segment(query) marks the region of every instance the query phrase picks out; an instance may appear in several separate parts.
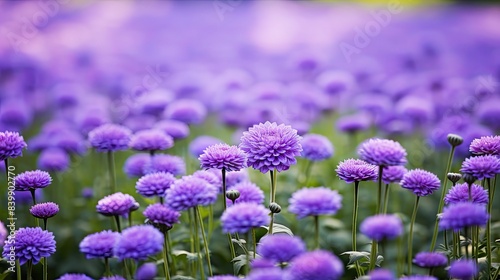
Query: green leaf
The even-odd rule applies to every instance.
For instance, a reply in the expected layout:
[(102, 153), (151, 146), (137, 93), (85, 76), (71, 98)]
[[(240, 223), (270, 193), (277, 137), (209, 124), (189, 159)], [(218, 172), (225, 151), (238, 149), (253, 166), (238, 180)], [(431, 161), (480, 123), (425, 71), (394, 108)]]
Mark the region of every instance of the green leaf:
[(232, 242), (236, 244), (245, 251), (246, 249), (246, 240), (242, 239), (232, 239)]
[(340, 254), (341, 255), (349, 255), (349, 261), (348, 265), (354, 264), (355, 262), (360, 260), (364, 258), (365, 260), (369, 261), (370, 257), (370, 253), (368, 252), (352, 251), (348, 251)]
[[(273, 223), (273, 234), (279, 233), (283, 233), (287, 234), (291, 236), (294, 236), (293, 232), (287, 227), (281, 224), (279, 224), (275, 223), (274, 225)], [(262, 228), (264, 228), (268, 231), (269, 231), (269, 227), (265, 226), (262, 226)]]
[(322, 218), (321, 224), (325, 227), (329, 229), (335, 230), (344, 228), (344, 223), (340, 220), (332, 218), (324, 218), (323, 220)]
[(247, 261), (246, 255), (243, 254), (236, 257), (232, 260), (233, 264), (233, 267), (236, 274), (238, 274), (240, 271), (242, 267), (246, 265)]
[(6, 270), (1, 274), (0, 275), (0, 280), (2, 280), (6, 278), (11, 272), (12, 271)]
[(172, 253), (172, 255), (178, 258), (181, 257), (181, 258), (185, 256), (189, 262), (192, 262), (197, 260), (198, 259), (198, 255), (194, 253), (189, 252), (184, 250), (174, 250)]
[(383, 262), (384, 258), (382, 255), (378, 255), (376, 261), (375, 265), (380, 267), (382, 262)]

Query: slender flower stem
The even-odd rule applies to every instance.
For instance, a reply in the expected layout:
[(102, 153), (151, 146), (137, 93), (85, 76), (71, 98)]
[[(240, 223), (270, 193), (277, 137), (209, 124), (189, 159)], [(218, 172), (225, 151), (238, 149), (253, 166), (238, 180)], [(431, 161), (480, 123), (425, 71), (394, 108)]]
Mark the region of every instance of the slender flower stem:
[[(270, 204), (274, 202), (275, 202), (276, 184), (276, 178), (277, 173), (276, 169), (274, 170), (270, 170), (271, 184)], [(271, 212), (270, 217), (270, 223), (268, 231), (268, 234), (271, 235), (273, 234), (274, 218), (274, 214), (275, 213)]]
[(111, 276), (111, 273), (109, 263), (109, 258), (105, 257), (104, 259), (105, 267), (105, 276)]
[(445, 250), (447, 251), (449, 250), (448, 243), (448, 231), (446, 230), (444, 230), (444, 242)]
[(16, 265), (16, 272), (17, 280), (21, 280), (22, 279), (21, 274), (21, 268), (19, 260), (18, 259), (15, 261)]
[(314, 217), (315, 231), (315, 243), (314, 247), (315, 249), (319, 249), (320, 245), (319, 247), (319, 216), (315, 215)]
[[(208, 207), (209, 211), (208, 220), (208, 238), (210, 241), (214, 228), (214, 222), (213, 217), (214, 215), (213, 206), (211, 203)], [(225, 196), (224, 199), (225, 201)]]
[(403, 250), (404, 240), (401, 236), (397, 238), (397, 271), (396, 269), (397, 275), (401, 275), (403, 270), (404, 259), (403, 254)]
[(456, 232), (453, 232), (452, 234), (453, 238), (453, 242), (452, 240), (453, 246), (453, 251), (452, 253), (453, 259), (458, 259), (458, 245), (459, 241), (457, 241), (457, 236)]
[(205, 254), (207, 262), (209, 275), (210, 275), (211, 278), (213, 275), (210, 258), (210, 254), (208, 246), (208, 242), (206, 236), (203, 223), (203, 220), (200, 213), (198, 206), (197, 206), (193, 209), (195, 209), (195, 212), (198, 217), (198, 222), (199, 220), (204, 246)]
[(7, 157), (4, 161), (5, 167), (5, 171), (6, 179), (8, 182), (9, 174), (9, 166), (8, 159)]
[(251, 233), (252, 231), (252, 235), (253, 251), (253, 257), (255, 260), (256, 256), (256, 235), (255, 228), (252, 228)]
[(133, 223), (132, 216), (132, 212), (134, 211), (129, 211), (128, 217), (128, 221), (129, 227), (131, 227)]
[(115, 170), (114, 155), (112, 151), (108, 151), (107, 155), (108, 161), (108, 168), (110, 180), (110, 189), (111, 193), (115, 193), (116, 191), (116, 183)]
[(388, 205), (389, 191), (390, 191), (389, 184), (386, 184), (385, 187), (384, 199), (383, 206), (383, 214), (386, 214), (387, 212)]
[[(247, 248), (246, 253), (246, 271), (245, 275), (248, 275), (250, 271), (250, 257), (249, 250), (251, 249)], [(252, 233), (248, 232), (247, 241), (249, 241), (250, 239), (250, 234)], [(247, 242), (246, 245), (247, 247), (249, 243), (249, 242)]]
[(47, 280), (48, 278), (48, 258), (44, 257), (46, 258), (43, 258), (43, 280)]
[(467, 259), (469, 259), (469, 244), (468, 239), (469, 227), (465, 227), (464, 229), (464, 233), (465, 243), (463, 244), (466, 244), (465, 249), (466, 260)]
[(170, 258), (172, 263), (171, 264), (171, 270), (174, 275), (177, 274), (176, 271), (176, 263), (175, 258), (174, 258), (170, 255), (170, 251), (171, 253), (173, 249), (172, 241), (171, 243), (170, 235), (169, 231), (166, 232), (167, 246), (168, 244), (167, 251), (168, 255), (166, 256)]
[(310, 175), (312, 168), (314, 162), (309, 160), (308, 160), (306, 164), (306, 166), (303, 177), (304, 178), (302, 183), (307, 187), (309, 180)]
[[(227, 209), (226, 194), (226, 172), (225, 168), (222, 168), (221, 173), (222, 171), (222, 178), (223, 196), (223, 202), (224, 210)], [(232, 238), (230, 233), (227, 233), (227, 236), (230, 249), (231, 256), (231, 260), (233, 260), (236, 256), (236, 255), (233, 242), (232, 243)]]
[[(188, 209), (187, 213), (188, 215), (188, 219), (190, 234), (190, 252), (193, 253), (194, 253), (195, 249), (195, 237), (197, 236), (194, 232), (194, 226), (192, 220), (191, 209)], [(197, 260), (194, 260), (196, 261), (190, 263), (190, 271), (192, 272), (192, 276), (195, 277), (196, 277), (196, 264)]]
[[(447, 191), (447, 175), (450, 171), (451, 166), (455, 150), (455, 146), (452, 146), (449, 155), (447, 165), (442, 181), (442, 190), (438, 208), (437, 213), (441, 213), (444, 206), (444, 198)], [(430, 248), (430, 251), (434, 251), (436, 245), (438, 233), (439, 225), (439, 221), (440, 220), (436, 219)]]
[(489, 197), (488, 206), (488, 210), (489, 218), (487, 222), (486, 236), (487, 238), (487, 258), (488, 268), (487, 270), (489, 279), (492, 279), (491, 276), (492, 259), (491, 248), (491, 216), (493, 201), (493, 195), (491, 185), (491, 179), (486, 177), (486, 181), (488, 190)]
[(114, 215), (115, 224), (117, 228), (117, 230), (120, 234), (121, 232), (120, 218), (119, 215)]
[(377, 205), (376, 214), (380, 214), (381, 209), (382, 188), (382, 182), (383, 170), (383, 166), (379, 166), (378, 175), (378, 190), (377, 201)]
[(199, 266), (200, 274), (201, 279), (204, 280), (205, 278), (203, 265), (201, 253), (201, 249), (198, 235), (199, 231), (199, 229), (198, 224), (199, 226), (197, 211), (195, 206), (194, 211), (194, 217), (195, 223), (194, 221), (195, 232), (193, 237), (195, 242), (196, 251), (197, 253)]
[(497, 269), (493, 278), (491, 279), (498, 279), (498, 277), (500, 273), (500, 267), (498, 268)]
[(27, 278), (28, 280), (32, 280), (32, 266), (33, 268), (32, 262), (30, 259), (27, 263)]
[(163, 264), (164, 274), (166, 278), (166, 280), (170, 280), (170, 274), (168, 266), (168, 245), (167, 234), (165, 231), (164, 235), (164, 239), (163, 258)]
[[(30, 192), (32, 197), (33, 205), (37, 205), (36, 204), (35, 189), (30, 189)], [(35, 217), (35, 223), (36, 227), (39, 227), (39, 222), (38, 218)]]
[(408, 275), (411, 275), (412, 267), (412, 261), (413, 255), (412, 257), (413, 241), (413, 230), (419, 203), (419, 196), (416, 196), (416, 198), (411, 219), (409, 232), (408, 247), (407, 266), (408, 264)]
[(371, 251), (370, 258), (370, 263), (369, 270), (373, 270), (374, 269), (376, 265), (377, 253), (377, 241), (373, 240), (372, 241)]
[[(358, 209), (358, 204), (359, 196), (358, 198), (359, 190), (359, 181), (355, 181), (354, 184), (354, 198), (352, 224), (352, 251), (357, 251), (357, 219), (358, 213), (357, 215)], [(355, 265), (358, 277), (361, 274), (358, 262), (356, 260)]]

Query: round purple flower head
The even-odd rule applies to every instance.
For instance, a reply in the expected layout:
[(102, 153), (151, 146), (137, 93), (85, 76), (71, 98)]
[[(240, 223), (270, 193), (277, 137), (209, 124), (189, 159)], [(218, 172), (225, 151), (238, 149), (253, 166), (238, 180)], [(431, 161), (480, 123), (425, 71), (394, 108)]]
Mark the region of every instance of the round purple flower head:
[(166, 118), (183, 122), (187, 124), (199, 124), (203, 122), (207, 114), (207, 111), (204, 105), (200, 102), (196, 100), (192, 99), (184, 99), (180, 100), (177, 100), (168, 105), (165, 111), (165, 116)]
[[(243, 182), (235, 185), (227, 189), (230, 190), (235, 190), (239, 191), (240, 195), (238, 199), (235, 202), (235, 204), (239, 203), (243, 203), (245, 202), (259, 204), (263, 203), (265, 198), (264, 192), (256, 185), (254, 183), (250, 182), (246, 181), (248, 182)], [(229, 206), (233, 204), (231, 200), (227, 199), (226, 199), (228, 207)]]
[(373, 269), (369, 274), (370, 280), (397, 280), (393, 272), (387, 269)]
[(403, 234), (404, 229), (403, 224), (401, 220), (398, 216), (394, 215), (377, 215), (366, 218), (361, 224), (360, 227), (360, 232), (372, 239), (376, 241), (389, 240), (393, 239)]
[(67, 130), (59, 133), (55, 136), (53, 140), (51, 136), (51, 141), (55, 147), (59, 148), (65, 151), (66, 153), (71, 154), (83, 155), (86, 151), (86, 148), (84, 140), (80, 133), (71, 130)]
[(4, 161), (6, 159), (10, 158), (14, 158), (22, 156), (22, 150), (27, 147), (27, 145), (22, 136), (17, 132), (4, 131), (6, 132), (0, 132), (0, 161)]
[(355, 133), (359, 131), (363, 131), (368, 129), (370, 127), (371, 123), (371, 119), (368, 115), (364, 114), (354, 114), (356, 115), (352, 115), (344, 116), (338, 119), (336, 123), (336, 127), (338, 131), (349, 133)]
[(400, 278), (400, 280), (439, 280), (436, 277), (427, 275), (411, 275), (409, 276), (405, 276)]
[(157, 267), (155, 263), (145, 263), (139, 267), (136, 272), (135, 279), (138, 280), (154, 280), (157, 274)]
[(486, 178), (493, 178), (496, 174), (500, 173), (500, 158), (496, 156), (492, 155), (482, 155), (484, 156), (471, 157), (466, 159), (462, 164), (461, 172), (473, 175), (475, 177), (479, 180)]
[(165, 203), (173, 209), (179, 211), (187, 210), (187, 209), (198, 206), (206, 206), (215, 203), (218, 193), (218, 188), (204, 180), (193, 176), (185, 176), (180, 179), (176, 180), (170, 188), (165, 192)]
[(324, 187), (318, 187), (314, 188), (304, 188), (295, 192), (289, 200), (289, 212), (296, 214), (299, 219), (309, 216), (329, 215), (333, 215), (341, 208), (342, 196), (337, 192)]
[(447, 258), (444, 254), (437, 252), (421, 252), (417, 254), (413, 260), (413, 264), (414, 262), (417, 266), (427, 268), (438, 267), (447, 265)]
[(387, 166), (383, 168), (382, 180), (385, 184), (396, 183), (400, 183), (400, 182), (404, 176), (406, 174), (407, 170), (404, 166)]
[(51, 184), (52, 179), (49, 173), (45, 171), (35, 170), (33, 171), (26, 171), (18, 175), (14, 178), (16, 190), (21, 191), (28, 191), (34, 189), (44, 188)]
[(163, 120), (155, 124), (154, 128), (160, 130), (169, 135), (174, 139), (181, 139), (185, 138), (189, 135), (190, 131), (188, 125), (183, 122), (174, 120)]
[(144, 167), (150, 160), (151, 155), (144, 153), (140, 153), (132, 155), (125, 161), (123, 169), (125, 174), (126, 174), (130, 177), (140, 177), (144, 175)]
[(128, 149), (128, 145), (131, 137), (131, 131), (126, 127), (114, 124), (105, 124), (96, 128), (89, 132), (88, 137), (90, 143), (96, 150), (100, 152), (115, 151), (124, 150)]
[[(469, 201), (469, 195), (468, 191), (469, 187), (467, 183), (459, 184), (454, 186), (449, 190), (447, 195), (445, 196), (444, 201), (447, 204), (452, 204), (460, 202), (465, 202)], [(476, 184), (472, 184), (471, 189), (472, 202), (479, 204), (484, 204), (484, 205), (488, 204), (488, 191), (482, 187)]]
[(224, 169), (227, 171), (238, 171), (246, 167), (247, 157), (245, 153), (236, 146), (230, 146), (226, 144), (216, 144), (206, 148), (203, 154), (198, 158), (201, 164), (201, 168), (206, 169), (212, 168), (221, 170)]
[(470, 145), (469, 149), (472, 154), (479, 155), (500, 155), (500, 136), (496, 135), (497, 136), (486, 136), (476, 139), (474, 139)]
[(33, 205), (30, 209), (30, 212), (34, 217), (42, 219), (47, 219), (52, 217), (56, 215), (59, 211), (59, 206), (55, 203), (51, 202), (47, 202), (45, 203), (41, 203)]
[(450, 277), (454, 279), (465, 280), (471, 280), (476, 276), (478, 272), (478, 268), (474, 261), (472, 260), (462, 259), (460, 260), (456, 260), (451, 263), (448, 273)]
[[(33, 198), (31, 193), (28, 191), (20, 191), (16, 190), (15, 193), (16, 204), (24, 204), (29, 205), (33, 202)], [(44, 197), (43, 193), (43, 189), (35, 189), (34, 193), (35, 195), (35, 200), (38, 201), (42, 201)]]
[(440, 187), (440, 181), (436, 175), (430, 172), (420, 169), (415, 169), (406, 173), (400, 183), (403, 188), (411, 190), (415, 195), (420, 196), (427, 196), (431, 194)]
[(188, 148), (190, 153), (193, 157), (197, 158), (204, 153), (205, 150), (210, 146), (217, 144), (223, 143), (223, 141), (217, 138), (211, 136), (205, 135), (201, 135), (203, 136), (199, 136), (191, 141)]
[(83, 198), (88, 199), (92, 199), (94, 196), (94, 191), (92, 187), (86, 187), (81, 190), (81, 194)]
[(272, 267), (274, 268), (269, 268), (254, 270), (248, 275), (247, 279), (250, 280), (284, 280), (285, 275), (281, 269), (276, 267)]
[(474, 202), (461, 202), (445, 207), (439, 221), (439, 226), (441, 230), (452, 230), (457, 231), (463, 228), (471, 226), (485, 226), (489, 217), (485, 205), (473, 203)]
[(208, 280), (239, 280), (240, 278), (230, 275), (221, 275), (217, 276), (209, 277)]
[(155, 226), (158, 225), (165, 225), (168, 229), (172, 228), (174, 224), (179, 222), (180, 213), (176, 211), (171, 209), (168, 206), (158, 203), (147, 206), (143, 213), (147, 219), (147, 223), (149, 223)]
[(140, 151), (154, 151), (165, 150), (173, 147), (174, 143), (173, 138), (167, 134), (159, 130), (153, 129), (147, 130), (142, 130), (133, 135), (130, 141), (130, 146), (133, 150)]
[[(50, 231), (43, 230), (39, 227), (33, 228), (27, 227), (25, 228), (21, 228), (15, 232), (15, 244), (4, 244), (9, 246), (4, 246), (3, 257), (10, 261), (15, 259), (19, 260), (20, 264), (22, 265), (31, 260), (33, 264), (37, 264), (42, 257), (50, 257), (56, 250), (56, 243), (53, 235)], [(11, 255), (11, 247), (15, 247), (15, 256)]]
[(0, 221), (0, 245), (4, 244), (5, 241), (8, 235), (7, 229), (5, 227), (3, 223), (3, 222)]
[(257, 252), (263, 259), (270, 260), (276, 263), (281, 263), (290, 262), (294, 258), (298, 256), (307, 251), (304, 242), (300, 238), (288, 235), (289, 234), (277, 234), (266, 236), (261, 239), (257, 247)]
[(319, 161), (327, 159), (333, 156), (334, 149), (332, 144), (328, 138), (322, 135), (314, 134), (308, 134), (303, 136), (301, 143), (303, 149), (302, 156), (307, 159), (313, 161)]
[(124, 230), (114, 247), (114, 255), (121, 261), (127, 258), (133, 259), (137, 261), (145, 260), (150, 256), (157, 254), (163, 249), (163, 237), (162, 233), (151, 225), (139, 225), (130, 227)]
[(101, 214), (106, 216), (127, 215), (132, 209), (136, 209), (137, 203), (133, 197), (129, 195), (119, 192), (106, 196), (98, 201), (96, 208), (97, 212)]
[(221, 217), (221, 223), (223, 231), (227, 233), (245, 233), (249, 231), (253, 228), (257, 228), (268, 224), (270, 220), (269, 215), (269, 210), (264, 207), (264, 206), (252, 203), (240, 203), (226, 209), (223, 213)]
[(279, 172), (288, 170), (291, 165), (296, 164), (296, 156), (300, 156), (302, 150), (301, 139), (296, 130), (282, 124), (278, 125), (274, 123), (267, 122), (263, 124), (255, 125), (245, 132), (241, 138), (240, 148), (248, 155), (248, 165), (264, 173), (269, 171), (275, 169)]
[(137, 192), (141, 195), (147, 197), (159, 196), (163, 196), (168, 188), (173, 184), (176, 179), (172, 174), (163, 172), (158, 172), (156, 173), (152, 173), (145, 175), (138, 180), (135, 187)]
[(204, 180), (216, 187), (220, 192), (222, 188), (221, 180), (213, 173), (207, 170), (198, 170), (191, 175), (194, 177), (199, 178)]
[(320, 279), (327, 280), (334, 280), (341, 279), (341, 277), (344, 272), (344, 267), (342, 262), (334, 255), (328, 251), (316, 250), (317, 251), (308, 252), (296, 257), (290, 265), (287, 271), (287, 280), (316, 280)]
[(157, 172), (165, 172), (170, 173), (175, 176), (182, 175), (186, 174), (186, 165), (184, 159), (180, 157), (172, 155), (162, 154), (156, 154), (150, 158), (150, 160), (144, 165), (143, 169), (143, 173), (146, 174)]
[(60, 277), (56, 279), (58, 280), (93, 280), (93, 279), (84, 274), (83, 274), (68, 273), (63, 275)]
[(41, 152), (37, 161), (37, 167), (42, 170), (45, 170), (51, 172), (62, 172), (66, 171), (69, 167), (70, 163), (70, 158), (68, 154), (63, 150), (59, 148), (49, 148)]
[(406, 158), (407, 154), (406, 150), (397, 142), (392, 140), (372, 138), (362, 143), (358, 150), (358, 154), (362, 160), (374, 165), (381, 166), (403, 165), (407, 162)]
[(363, 181), (377, 180), (378, 175), (377, 170), (377, 166), (368, 163), (362, 160), (356, 159), (348, 159), (339, 163), (336, 170), (338, 177), (348, 183)]
[(109, 258), (113, 257), (113, 250), (116, 243), (120, 237), (120, 233), (107, 230), (91, 234), (86, 236), (79, 244), (80, 252), (84, 254), (87, 259), (96, 258)]

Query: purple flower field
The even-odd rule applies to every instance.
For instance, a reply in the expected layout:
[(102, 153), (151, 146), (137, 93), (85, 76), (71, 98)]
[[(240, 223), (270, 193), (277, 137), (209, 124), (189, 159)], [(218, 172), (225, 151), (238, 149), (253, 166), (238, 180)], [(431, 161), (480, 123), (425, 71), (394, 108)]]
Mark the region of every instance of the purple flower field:
[(108, 279), (224, 280), (449, 279), (500, 279), (500, 200), (495, 193), (500, 166), (500, 5), (410, 5), (405, 1), (363, 5), (331, 1), (244, 0), (170, 1), (117, 1), (35, 0), (0, 2), (0, 253), (0, 279), (69, 280)]

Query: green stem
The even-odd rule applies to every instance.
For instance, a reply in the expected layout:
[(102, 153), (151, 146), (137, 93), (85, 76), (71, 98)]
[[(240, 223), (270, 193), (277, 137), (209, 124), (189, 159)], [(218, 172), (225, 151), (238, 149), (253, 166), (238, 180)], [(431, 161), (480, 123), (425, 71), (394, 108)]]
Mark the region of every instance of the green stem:
[(202, 235), (204, 246), (206, 261), (207, 259), (208, 271), (211, 278), (213, 275), (210, 258), (210, 254), (208, 246), (208, 243), (205, 232), (203, 222), (198, 206), (197, 206), (193, 209), (195, 209), (195, 212), (198, 217), (198, 220), (200, 224), (200, 227)]
[(33, 268), (32, 262), (30, 259), (27, 263), (27, 278), (28, 280), (32, 280), (32, 266)]
[(168, 252), (168, 243), (167, 234), (165, 231), (164, 236), (164, 240), (163, 259), (163, 264), (164, 274), (166, 278), (166, 280), (170, 280), (170, 274), (168, 266), (168, 256), (167, 258)]
[[(226, 172), (225, 168), (222, 168), (222, 178), (223, 196), (223, 202), (224, 210), (227, 209), (226, 192)], [(236, 256), (236, 255), (233, 242), (232, 243), (232, 238), (230, 233), (227, 233), (227, 237), (230, 249), (231, 256), (231, 260), (233, 260)]]
[(18, 259), (15, 261), (16, 265), (16, 272), (17, 280), (22, 280), (21, 273), (21, 268), (19, 260)]
[(132, 216), (132, 211), (129, 211), (128, 217), (128, 221), (129, 227), (131, 227), (133, 223)]
[(383, 170), (383, 166), (379, 166), (378, 175), (378, 190), (377, 201), (377, 205), (376, 214), (380, 214), (381, 209), (382, 188), (382, 182)]
[[(449, 155), (447, 165), (442, 181), (441, 181), (443, 186), (442, 187), (441, 195), (437, 212), (438, 214), (441, 213), (444, 206), (444, 198), (446, 194), (447, 190), (447, 175), (450, 171), (451, 166), (455, 150), (455, 146), (452, 146)], [(430, 248), (430, 251), (434, 251), (436, 245), (439, 227), (439, 219), (436, 219)]]
[(111, 193), (115, 193), (116, 191), (116, 181), (115, 172), (114, 155), (112, 151), (108, 151), (107, 155), (108, 161), (108, 168), (110, 180), (110, 187)]
[[(245, 275), (248, 275), (250, 271), (250, 259), (249, 248), (247, 248), (246, 253), (246, 271)], [(247, 241), (249, 241), (250, 239), (250, 232), (248, 232), (248, 234)], [(247, 247), (249, 243), (249, 242), (247, 242), (246, 245)]]
[(111, 273), (109, 263), (109, 258), (105, 257), (104, 259), (105, 267), (105, 276), (111, 276)]
[(498, 268), (497, 269), (493, 278), (491, 279), (498, 279), (498, 277), (500, 273), (500, 267)]
[(120, 219), (119, 215), (115, 215), (113, 216), (114, 218), (116, 227), (118, 232), (121, 233), (121, 230)]
[(387, 213), (388, 203), (389, 193), (390, 189), (389, 188), (389, 184), (386, 184), (385, 187), (384, 199), (383, 206), (383, 214), (386, 214)]
[(253, 251), (253, 259), (257, 258), (256, 257), (256, 235), (255, 228), (252, 228), (251, 233), (252, 231), (252, 235)]
[[(270, 204), (274, 202), (275, 202), (275, 198), (276, 180), (276, 173), (277, 173), (276, 169), (274, 170), (270, 170), (271, 183), (270, 198)], [(268, 234), (271, 235), (273, 234), (274, 218), (274, 214), (275, 213), (271, 212), (270, 217), (270, 226), (269, 224)]]
[(492, 256), (491, 251), (491, 216), (493, 201), (493, 195), (492, 191), (490, 178), (486, 178), (487, 185), (489, 197), (488, 206), (488, 213), (490, 217), (487, 222), (486, 236), (487, 238), (487, 258), (488, 268), (487, 270), (488, 274), (488, 278), (491, 279)]
[(48, 220), (49, 219), (45, 218), (43, 220), (43, 226), (44, 230), (47, 230), (47, 226)]
[(373, 240), (372, 239), (372, 243), (370, 257), (370, 265), (369, 270), (373, 270), (375, 268), (377, 256), (377, 241)]
[(132, 278), (131, 274), (132, 275), (127, 264), (127, 259), (124, 259), (123, 262), (125, 272), (127, 280), (128, 279), (132, 279)]
[(449, 249), (448, 244), (448, 231), (446, 230), (444, 230), (444, 235), (443, 233), (444, 238), (444, 242), (445, 250), (447, 253)]
[(195, 231), (195, 235), (193, 236), (195, 243), (196, 250), (198, 258), (199, 267), (201, 279), (204, 280), (205, 278), (203, 265), (201, 253), (201, 249), (198, 235), (199, 231), (199, 229), (198, 225), (199, 225), (197, 212), (196, 207), (192, 210), (194, 210), (194, 218), (195, 222), (194, 223)]
[(412, 261), (413, 255), (412, 257), (413, 241), (413, 232), (414, 224), (416, 219), (417, 209), (418, 211), (419, 196), (416, 196), (416, 198), (411, 219), (409, 232), (408, 249), (407, 263), (408, 267), (408, 275), (411, 275), (412, 267)]
[(171, 251), (172, 253), (173, 247), (172, 242), (170, 238), (170, 234), (168, 230), (166, 233), (167, 244), (168, 246), (168, 253), (167, 258), (168, 256), (171, 261), (171, 270), (174, 275), (176, 275), (176, 262), (175, 258), (173, 258), (170, 254)]
[[(30, 189), (30, 192), (32, 197), (33, 205), (36, 205), (35, 190), (36, 189)], [(39, 222), (38, 218), (35, 217), (35, 221), (36, 227), (39, 227)]]
[(304, 186), (308, 186), (309, 179), (312, 168), (314, 162), (308, 160), (306, 164), (306, 167), (304, 173), (304, 180), (303, 182)]
[[(358, 198), (359, 190), (359, 181), (355, 181), (354, 184), (354, 203), (353, 207), (352, 228), (352, 251), (357, 251), (357, 222), (358, 210), (358, 206), (359, 196)], [(358, 278), (361, 274), (359, 265), (357, 261), (356, 260), (355, 265)]]
[(469, 259), (469, 244), (468, 239), (469, 227), (465, 227), (464, 230), (464, 235), (465, 243), (463, 244), (466, 244), (465, 249), (465, 250), (466, 259)]
[(453, 242), (452, 240), (453, 245), (453, 249), (452, 256), (454, 260), (458, 259), (458, 245), (459, 241), (457, 241), (457, 236), (456, 232), (452, 232)]
[(397, 238), (397, 271), (396, 269), (397, 275), (401, 275), (403, 270), (404, 259), (403, 254), (403, 249), (404, 241), (402, 236), (401, 236)]
[[(211, 203), (208, 208), (209, 209), (208, 224), (208, 238), (210, 241), (214, 228), (214, 224), (213, 217), (214, 215), (213, 206)], [(224, 199), (225, 201), (225, 196)]]
[(43, 258), (43, 280), (47, 280), (48, 278), (48, 258)]
[(314, 217), (315, 231), (315, 243), (314, 247), (315, 249), (319, 249), (320, 245), (319, 247), (319, 216), (315, 215)]
[[(190, 232), (190, 252), (193, 253), (194, 253), (195, 249), (195, 235), (193, 227), (194, 227), (192, 220), (191, 209), (188, 209), (187, 213), (188, 215), (188, 220)], [(197, 260), (194, 260), (196, 261), (190, 263), (190, 271), (192, 272), (192, 276), (195, 277), (196, 277), (197, 273), (196, 272), (196, 264)]]

